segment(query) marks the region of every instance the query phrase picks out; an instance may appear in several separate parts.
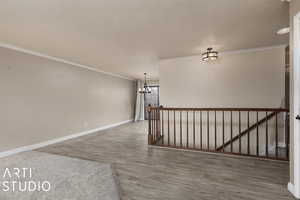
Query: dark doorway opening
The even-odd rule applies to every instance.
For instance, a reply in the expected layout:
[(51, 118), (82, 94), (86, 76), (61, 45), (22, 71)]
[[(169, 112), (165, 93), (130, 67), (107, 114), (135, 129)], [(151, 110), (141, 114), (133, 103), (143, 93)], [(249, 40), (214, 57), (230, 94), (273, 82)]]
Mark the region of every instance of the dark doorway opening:
[(285, 108), (289, 109), (290, 105), (290, 53), (289, 46), (287, 46), (285, 50)]
[(147, 109), (145, 109), (149, 106), (155, 106), (155, 107), (159, 106), (159, 86), (147, 86), (151, 88), (151, 93), (146, 93), (144, 96), (144, 102), (145, 102), (144, 104), (145, 120), (148, 120), (148, 116)]

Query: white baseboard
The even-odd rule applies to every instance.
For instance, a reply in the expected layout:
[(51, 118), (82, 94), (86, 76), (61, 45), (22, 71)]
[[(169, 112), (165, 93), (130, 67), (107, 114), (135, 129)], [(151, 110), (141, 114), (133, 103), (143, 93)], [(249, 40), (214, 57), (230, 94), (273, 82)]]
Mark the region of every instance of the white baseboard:
[(288, 191), (293, 194), (294, 194), (294, 186), (290, 181), (287, 186)]
[(295, 190), (294, 186), (290, 181), (287, 186), (288, 191), (293, 194), (294, 197), (298, 199), (300, 199), (300, 196), (299, 196), (295, 194)]
[(77, 133), (63, 137), (54, 139), (39, 143), (27, 146), (25, 146), (10, 150), (2, 152), (0, 152), (0, 158), (12, 155), (23, 152), (28, 151), (34, 150), (39, 148), (47, 146), (53, 144), (62, 142), (66, 140), (73, 139), (79, 137), (97, 132), (103, 130), (119, 126), (133, 121), (134, 120), (127, 120), (125, 121), (124, 121), (108, 125), (85, 131), (78, 133)]
[[(271, 144), (273, 145), (269, 145), (268, 151), (271, 152), (275, 152), (276, 146), (275, 144)], [(285, 143), (281, 142), (279, 142), (278, 145), (279, 148), (285, 148), (286, 147)], [(261, 155), (266, 155), (266, 153), (265, 148), (259, 148), (262, 150), (258, 153)]]

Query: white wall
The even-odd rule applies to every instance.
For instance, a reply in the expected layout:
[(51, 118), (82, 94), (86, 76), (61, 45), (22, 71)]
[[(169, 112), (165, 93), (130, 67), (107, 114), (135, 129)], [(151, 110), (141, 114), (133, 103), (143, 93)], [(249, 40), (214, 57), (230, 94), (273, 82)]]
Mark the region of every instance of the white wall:
[(0, 108), (1, 112), (0, 119), (1, 132), (0, 137), (0, 151), (8, 150), (17, 147), (34, 144), (48, 140), (65, 136), (131, 119), (133, 118), (134, 105), (135, 99), (135, 82), (119, 78), (57, 62), (3, 48), (0, 48)]
[(200, 56), (185, 57), (163, 60), (159, 63), (161, 105), (165, 106), (186, 107), (280, 107), (282, 99), (284, 98), (284, 47), (277, 47), (256, 51), (245, 51), (245, 52), (221, 54), (219, 60), (215, 63), (209, 63), (202, 62)]
[(293, 26), (294, 20), (294, 16), (298, 14), (300, 11), (300, 1), (298, 0), (292, 0), (290, 4), (290, 102), (290, 111), (291, 115), (290, 124), (290, 170), (290, 181), (293, 185), (294, 183), (294, 134), (294, 116), (298, 114), (294, 110), (294, 100), (293, 102), (294, 94), (294, 78), (293, 80), (294, 72), (293, 74), (294, 68), (293, 58), (294, 54), (294, 48), (293, 50), (294, 44), (293, 32), (294, 30)]
[[(277, 108), (284, 105), (283, 101), (285, 93), (285, 48), (283, 46), (256, 50), (221, 54), (219, 60), (214, 63), (208, 63), (202, 62), (200, 56), (185, 57), (165, 60), (161, 61), (159, 66), (160, 78), (160, 92), (161, 104), (165, 107), (184, 107), (201, 108), (205, 107), (250, 108), (260, 107)], [(256, 145), (258, 145), (260, 155), (265, 155), (265, 145), (267, 139), (269, 146), (269, 155), (275, 156), (275, 119), (268, 122), (268, 127), (269, 135), (266, 139), (265, 124), (259, 127), (259, 144), (256, 144), (256, 134), (250, 133), (250, 154), (256, 155)], [(222, 112), (217, 112), (216, 129), (214, 125), (214, 112), (210, 112), (209, 133), (207, 130), (206, 111), (203, 114), (203, 139), (202, 144), (207, 147), (207, 134), (210, 139), (210, 148), (214, 148), (214, 144), (215, 130), (217, 134), (217, 146), (222, 145)], [(187, 113), (183, 111), (183, 141), (193, 141), (193, 112), (189, 112), (189, 121), (186, 122)], [(171, 111), (171, 142), (174, 141), (172, 136), (174, 129), (179, 130), (179, 111), (175, 114)], [(279, 143), (285, 146), (284, 127), (284, 116), (279, 114)], [(224, 122), (225, 128), (224, 136), (226, 141), (230, 141), (230, 112), (225, 112), (225, 118)], [(196, 148), (200, 146), (199, 134), (200, 130), (199, 117), (200, 113), (196, 112), (195, 120)], [(238, 113), (234, 111), (233, 116), (233, 136), (237, 136), (239, 132)], [(241, 130), (247, 130), (247, 112), (241, 112)], [(250, 125), (256, 124), (256, 112), (249, 112)], [(246, 153), (247, 147), (247, 137), (242, 137), (242, 153)], [(263, 119), (267, 114), (264, 112), (259, 112), (259, 120)], [(233, 151), (238, 153), (238, 143), (235, 141)], [(173, 114), (175, 115), (176, 121), (174, 126)], [(189, 129), (189, 137), (186, 137), (187, 133), (186, 129)], [(166, 123), (166, 113), (163, 120)], [(169, 127), (165, 123), (164, 127)], [(168, 136), (163, 138), (167, 140)]]

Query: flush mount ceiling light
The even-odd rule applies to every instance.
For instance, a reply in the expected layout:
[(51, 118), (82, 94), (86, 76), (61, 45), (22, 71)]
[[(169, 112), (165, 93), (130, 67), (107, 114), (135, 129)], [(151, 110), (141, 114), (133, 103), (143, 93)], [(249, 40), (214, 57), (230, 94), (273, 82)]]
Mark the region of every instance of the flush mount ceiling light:
[(217, 51), (213, 51), (213, 48), (208, 48), (206, 52), (202, 54), (202, 59), (203, 61), (207, 61), (216, 60), (218, 57), (218, 53)]
[(283, 28), (277, 31), (277, 34), (280, 35), (288, 34), (290, 31), (290, 27), (287, 27)]
[(147, 84), (147, 77), (146, 79), (147, 73), (144, 73), (145, 78), (144, 83), (144, 87), (140, 88), (139, 89), (139, 93), (144, 94), (151, 93), (151, 89)]

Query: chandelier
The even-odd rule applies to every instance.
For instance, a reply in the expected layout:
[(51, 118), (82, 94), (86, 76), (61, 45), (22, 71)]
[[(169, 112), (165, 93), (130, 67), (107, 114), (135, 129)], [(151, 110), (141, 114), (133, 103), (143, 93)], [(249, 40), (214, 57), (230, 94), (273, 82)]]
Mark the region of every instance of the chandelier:
[(147, 78), (146, 77), (147, 73), (144, 73), (145, 78), (144, 83), (144, 87), (143, 88), (139, 88), (139, 93), (146, 94), (147, 93), (151, 93), (151, 89), (147, 84)]
[(208, 48), (206, 52), (202, 54), (202, 59), (203, 61), (216, 60), (218, 57), (218, 53), (217, 51), (213, 51), (213, 48)]

